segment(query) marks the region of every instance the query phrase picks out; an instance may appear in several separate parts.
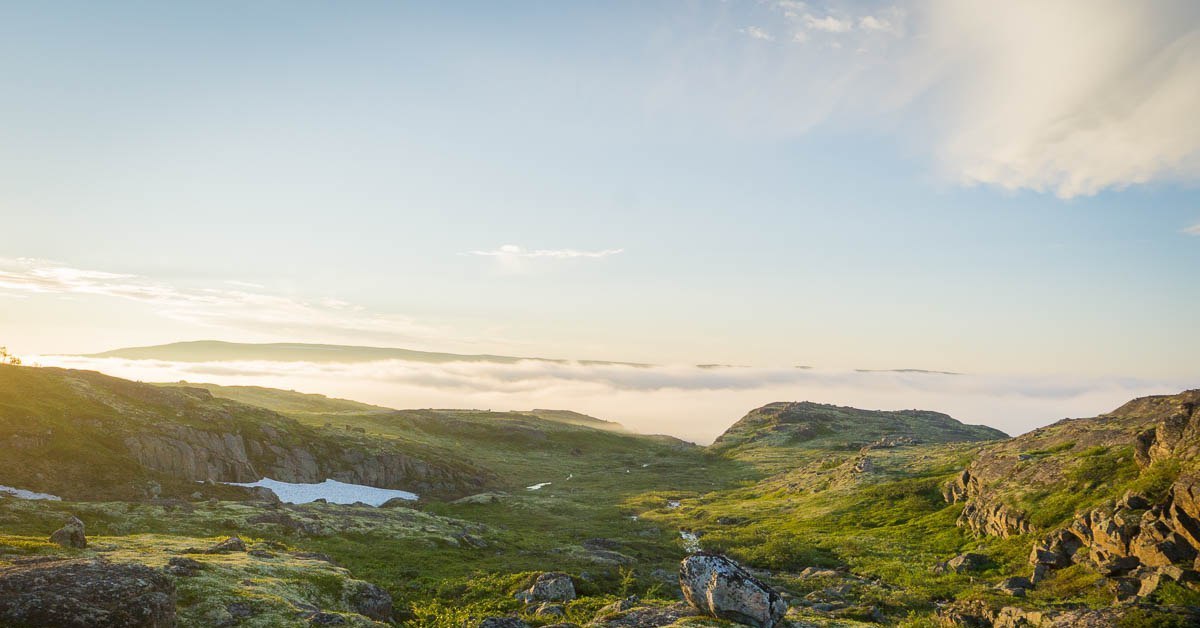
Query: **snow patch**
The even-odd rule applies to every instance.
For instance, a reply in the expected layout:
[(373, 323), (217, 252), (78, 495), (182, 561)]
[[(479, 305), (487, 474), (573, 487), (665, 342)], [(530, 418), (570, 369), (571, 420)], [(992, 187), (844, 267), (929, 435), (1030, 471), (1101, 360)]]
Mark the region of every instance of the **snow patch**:
[(20, 499), (56, 501), (61, 501), (60, 497), (53, 495), (44, 493), (40, 493), (12, 487), (0, 485), (0, 493), (4, 493)]
[(544, 482), (525, 487), (529, 490), (538, 490), (553, 483), (551, 482)]
[(351, 504), (360, 502), (373, 506), (379, 506), (394, 498), (414, 501), (418, 499), (418, 495), (407, 491), (381, 488), (340, 482), (328, 479), (321, 483), (308, 484), (283, 482), (267, 478), (251, 483), (224, 483), (235, 486), (267, 488), (277, 495), (282, 502), (295, 504), (312, 502), (321, 499), (337, 504)]

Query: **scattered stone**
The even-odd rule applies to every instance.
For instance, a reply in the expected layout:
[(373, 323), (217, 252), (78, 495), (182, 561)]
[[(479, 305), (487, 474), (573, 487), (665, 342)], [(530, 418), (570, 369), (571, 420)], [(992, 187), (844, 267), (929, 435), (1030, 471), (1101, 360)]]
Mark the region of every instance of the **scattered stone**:
[(478, 628), (530, 628), (528, 624), (519, 618), (513, 617), (490, 617), (484, 619), (479, 623)]
[(348, 608), (359, 614), (380, 622), (391, 622), (393, 614), (393, 600), (390, 594), (381, 587), (365, 581), (352, 580), (347, 582), (344, 591), (345, 601)]
[(171, 557), (165, 570), (168, 574), (181, 577), (189, 577), (194, 576), (204, 568), (203, 564), (193, 559), (185, 557)]
[(232, 536), (220, 542), (203, 552), (207, 554), (224, 554), (236, 552), (245, 552), (247, 548), (244, 541), (236, 536)]
[(62, 527), (51, 534), (50, 541), (63, 547), (82, 549), (87, 547), (87, 540), (84, 531), (84, 524), (79, 518), (72, 516), (65, 523)]
[(534, 612), (535, 615), (541, 617), (560, 617), (565, 616), (566, 611), (563, 605), (559, 604), (554, 604), (547, 602), (543, 602)]
[(679, 575), (680, 586), (688, 603), (701, 612), (711, 616), (761, 628), (771, 628), (780, 625), (787, 610), (787, 604), (775, 590), (755, 578), (731, 559), (719, 554), (701, 551), (685, 558), (681, 563)]
[(268, 559), (275, 558), (276, 554), (272, 552), (262, 549), (256, 549), (258, 548), (247, 551), (247, 555), (263, 559)]
[(959, 574), (971, 571), (977, 571), (983, 568), (988, 564), (989, 560), (987, 556), (980, 554), (967, 552), (956, 556), (935, 566), (934, 573), (954, 573)]
[(346, 620), (342, 615), (322, 611), (318, 611), (307, 616), (310, 625), (318, 626), (341, 625), (346, 625)]
[(144, 565), (111, 563), (103, 559), (70, 559), (40, 561), (0, 568), (0, 626), (52, 626), (66, 628), (165, 628), (175, 626), (175, 588), (171, 580), (161, 573)]
[(640, 599), (638, 595), (632, 595), (604, 607), (597, 613), (597, 617), (603, 617), (626, 611), (633, 608), (639, 603)]
[(1017, 576), (1007, 578), (995, 587), (999, 591), (1015, 597), (1024, 597), (1029, 589), (1033, 588), (1033, 584), (1028, 578)]
[(667, 607), (654, 607), (646, 606), (634, 608), (614, 616), (600, 616), (588, 626), (596, 626), (606, 628), (655, 628), (663, 626), (676, 625), (682, 618), (698, 616), (698, 611), (686, 603), (680, 603)]

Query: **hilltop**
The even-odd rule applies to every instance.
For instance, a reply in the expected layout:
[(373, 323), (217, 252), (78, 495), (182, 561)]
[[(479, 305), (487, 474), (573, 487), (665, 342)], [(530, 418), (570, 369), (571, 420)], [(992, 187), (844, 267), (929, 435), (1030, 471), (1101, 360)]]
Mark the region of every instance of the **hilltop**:
[(878, 411), (809, 402), (776, 402), (752, 410), (729, 428), (714, 441), (710, 448), (730, 455), (749, 457), (774, 453), (831, 450), (854, 450), (873, 445), (924, 444), (970, 442), (1008, 438), (1005, 433), (987, 426), (964, 424), (945, 414), (920, 410)]

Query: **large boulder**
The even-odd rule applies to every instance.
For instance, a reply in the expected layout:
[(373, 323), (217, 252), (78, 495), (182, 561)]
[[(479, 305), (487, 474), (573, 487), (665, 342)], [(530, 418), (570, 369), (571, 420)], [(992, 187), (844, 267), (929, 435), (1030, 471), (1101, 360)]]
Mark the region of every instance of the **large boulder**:
[(536, 602), (553, 601), (563, 602), (575, 599), (576, 593), (573, 582), (569, 575), (557, 572), (541, 573), (529, 590), (518, 593), (516, 597), (528, 603)]
[(715, 617), (759, 628), (771, 628), (780, 625), (787, 610), (787, 604), (777, 592), (751, 575), (734, 561), (720, 554), (702, 551), (689, 556), (681, 562), (679, 574), (680, 585), (687, 602), (702, 613)]
[(169, 577), (144, 565), (110, 563), (102, 559), (80, 559), (52, 560), (32, 561), (0, 568), (0, 626), (51, 626), (65, 628), (163, 628), (176, 626), (174, 585)]
[(344, 591), (347, 606), (353, 611), (374, 620), (381, 622), (390, 622), (393, 617), (393, 599), (387, 591), (377, 585), (364, 581), (352, 580), (347, 582)]
[(50, 541), (64, 547), (81, 549), (86, 548), (87, 542), (84, 531), (84, 523), (76, 517), (72, 516), (65, 523), (62, 527), (51, 534)]

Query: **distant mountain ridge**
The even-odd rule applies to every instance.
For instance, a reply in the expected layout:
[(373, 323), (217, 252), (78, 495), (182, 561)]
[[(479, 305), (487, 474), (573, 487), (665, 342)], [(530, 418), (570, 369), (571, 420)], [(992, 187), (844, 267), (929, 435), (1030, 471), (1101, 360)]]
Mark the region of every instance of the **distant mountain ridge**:
[(210, 340), (203, 340), (139, 347), (122, 348), (81, 356), (92, 358), (148, 359), (181, 362), (242, 361), (323, 362), (365, 362), (391, 359), (430, 363), (464, 362), (482, 362), (510, 364), (525, 360), (559, 363), (575, 363), (591, 365), (649, 366), (637, 363), (508, 356), (485, 354), (460, 354), (422, 351), (400, 348), (300, 343), (239, 343)]

